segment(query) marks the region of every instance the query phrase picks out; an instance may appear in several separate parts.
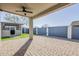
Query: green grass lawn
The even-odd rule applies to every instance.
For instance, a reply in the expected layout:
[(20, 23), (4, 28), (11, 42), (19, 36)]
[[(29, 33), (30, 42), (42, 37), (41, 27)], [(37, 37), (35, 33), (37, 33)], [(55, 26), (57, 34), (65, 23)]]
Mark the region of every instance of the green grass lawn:
[(21, 35), (14, 37), (5, 37), (0, 40), (11, 40), (24, 38), (28, 38), (29, 36), (29, 34), (21, 34)]

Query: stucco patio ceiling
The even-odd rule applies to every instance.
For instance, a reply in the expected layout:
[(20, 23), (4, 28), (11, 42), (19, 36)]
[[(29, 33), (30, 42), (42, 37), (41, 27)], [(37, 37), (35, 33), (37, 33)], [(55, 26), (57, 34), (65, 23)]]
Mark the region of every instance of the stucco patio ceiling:
[(25, 16), (24, 13), (20, 12), (16, 12), (16, 10), (18, 10), (22, 7), (20, 6), (25, 6), (27, 10), (34, 12), (32, 13), (26, 13), (26, 15), (27, 17), (36, 18), (40, 17), (49, 13), (54, 12), (58, 10), (62, 9), (73, 4), (69, 3), (0, 3), (0, 10), (11, 13), (23, 16)]

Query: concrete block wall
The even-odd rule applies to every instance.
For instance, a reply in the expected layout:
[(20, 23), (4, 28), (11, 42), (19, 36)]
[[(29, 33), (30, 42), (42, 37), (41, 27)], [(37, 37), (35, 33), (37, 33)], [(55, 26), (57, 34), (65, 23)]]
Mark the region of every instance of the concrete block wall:
[(22, 33), (29, 33), (29, 29), (27, 28), (22, 28)]
[(48, 36), (55, 36), (62, 37), (66, 37), (67, 39), (67, 26), (60, 26), (58, 27), (49, 27), (48, 30)]
[[(57, 27), (48, 27), (48, 36), (52, 36), (63, 37), (67, 38), (68, 26), (59, 26)], [(39, 35), (45, 35), (46, 37), (47, 33), (46, 28), (37, 28), (37, 32), (36, 33), (36, 28), (33, 29), (34, 34)], [(79, 39), (79, 27), (74, 27), (72, 31), (72, 39)], [(29, 30), (28, 28), (27, 33)]]
[[(47, 31), (47, 28), (35, 28), (33, 29), (33, 33), (37, 35), (45, 35), (46, 37), (47, 33), (48, 32), (48, 36), (56, 36), (63, 37), (67, 37), (67, 26), (62, 26), (60, 27), (48, 27), (48, 31)], [(29, 29), (25, 29), (27, 30), (26, 33), (30, 32), (29, 31)], [(37, 29), (37, 30), (36, 31), (36, 29)]]
[(2, 33), (1, 28), (2, 27), (0, 22), (0, 41), (1, 39), (2, 34), (1, 36)]
[(33, 33), (36, 34), (36, 28), (33, 28)]
[(46, 28), (38, 28), (38, 35), (46, 35)]

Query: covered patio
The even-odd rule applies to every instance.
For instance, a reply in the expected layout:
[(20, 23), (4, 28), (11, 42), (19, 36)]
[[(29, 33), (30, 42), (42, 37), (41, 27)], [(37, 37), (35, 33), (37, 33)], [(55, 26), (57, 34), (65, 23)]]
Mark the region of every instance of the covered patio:
[[(16, 3), (15, 5), (14, 3), (8, 4), (8, 3), (2, 3), (0, 4), (0, 11), (8, 12), (8, 13), (16, 14), (16, 15), (20, 15), (20, 16), (28, 17), (29, 18), (29, 39), (33, 39), (33, 21), (34, 19), (47, 15), (51, 13), (57, 12), (59, 10), (63, 9), (74, 4), (69, 3)], [(22, 11), (25, 11), (25, 12), (16, 12), (16, 10), (19, 10), (20, 8)], [(25, 7), (23, 8), (24, 10), (21, 9), (21, 7)], [(26, 9), (29, 13), (26, 13)], [(0, 33), (1, 33), (1, 30), (0, 30)], [(30, 13), (29, 11), (31, 11)], [(0, 35), (0, 36), (2, 36)], [(1, 28), (0, 29), (1, 29)]]
[[(0, 41), (0, 55), (4, 55), (19, 56), (44, 56), (48, 55), (46, 56), (61, 55), (79, 55), (79, 43), (76, 43), (79, 41), (75, 40), (76, 41), (65, 39), (67, 38), (52, 37), (41, 36), (37, 36), (33, 35), (33, 20), (37, 18), (39, 18), (43, 16), (45, 16), (51, 13), (57, 12), (57, 11), (65, 8), (74, 4), (69, 3), (44, 3), (46, 4), (42, 3), (28, 3), (24, 4), (26, 3), (22, 4), (24, 3), (20, 4), (22, 3), (18, 4), (20, 3), (13, 4), (15, 3), (10, 4), (6, 3), (7, 4), (3, 3), (1, 4), (0, 5), (0, 11), (2, 11), (18, 15), (26, 17), (28, 17), (29, 21), (29, 38), (25, 38), (17, 40), (16, 40)], [(27, 13), (23, 12), (24, 13), (20, 12), (16, 12), (16, 10), (21, 8), (21, 6), (25, 6), (27, 10), (33, 11), (31, 13)], [(0, 28), (1, 29), (1, 26)], [(1, 31), (0, 32), (1, 34)], [(69, 39), (69, 36), (68, 37)]]

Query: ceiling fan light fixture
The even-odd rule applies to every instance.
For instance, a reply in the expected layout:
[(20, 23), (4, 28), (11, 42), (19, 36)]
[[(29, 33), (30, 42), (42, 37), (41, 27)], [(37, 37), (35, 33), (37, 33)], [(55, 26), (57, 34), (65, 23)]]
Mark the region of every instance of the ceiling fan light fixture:
[(26, 13), (23, 14), (26, 16)]
[(25, 8), (27, 7), (22, 6), (21, 9), (22, 10), (16, 10), (16, 12), (20, 12), (29, 13), (34, 13), (31, 11), (29, 11)]

